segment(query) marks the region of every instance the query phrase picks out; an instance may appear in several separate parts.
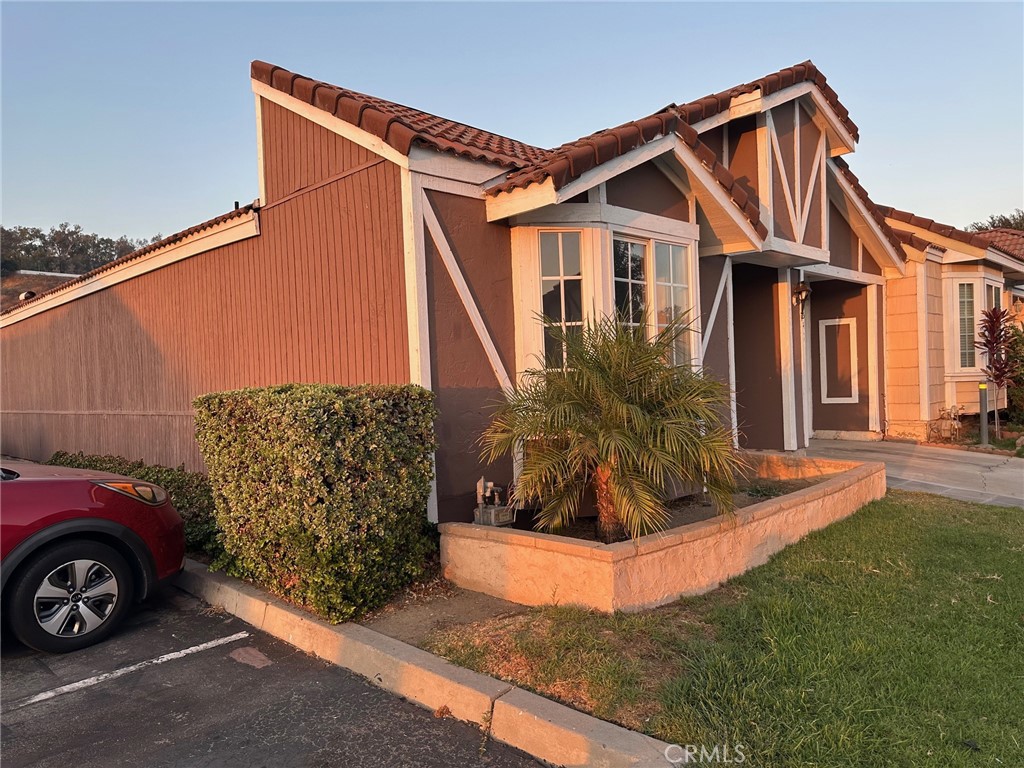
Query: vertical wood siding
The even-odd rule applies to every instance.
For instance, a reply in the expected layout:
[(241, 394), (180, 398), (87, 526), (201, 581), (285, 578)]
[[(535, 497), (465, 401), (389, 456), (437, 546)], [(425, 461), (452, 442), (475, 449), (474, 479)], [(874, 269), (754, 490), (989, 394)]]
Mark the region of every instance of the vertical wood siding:
[(734, 264), (733, 290), (735, 334), (736, 393), (741, 447), (760, 449), (784, 449), (784, 428), (782, 412), (781, 345), (779, 337), (779, 311), (776, 287), (778, 273), (776, 269), (748, 264)]
[(316, 182), (376, 158), (372, 152), (266, 99), (261, 99), (263, 156), (267, 205)]
[[(41, 460), (57, 450), (113, 453), (157, 463), (202, 468), (193, 436), (191, 400), (211, 391), (294, 382), (357, 383), (407, 383), (409, 377), (399, 170), (384, 162), (260, 212), (261, 235), (168, 266), (69, 303), (3, 329), (0, 356), (2, 379), (2, 451)], [(362, 156), (339, 137), (331, 144), (318, 143), (316, 153), (353, 162)], [(307, 146), (293, 146), (298, 166), (317, 167)], [(317, 181), (305, 171), (302, 182)], [(326, 164), (322, 174), (339, 166)]]
[[(811, 312), (811, 345), (813, 412), (813, 429), (818, 430), (834, 430), (867, 431), (869, 426), (868, 329), (867, 318), (867, 286), (836, 280), (815, 282), (810, 304)], [(820, 381), (820, 344), (819, 321), (823, 319), (852, 318), (856, 318), (857, 371), (858, 403), (823, 403)], [(840, 378), (839, 371), (844, 372), (842, 378), (848, 379), (851, 373), (842, 367), (848, 364), (849, 357), (837, 358), (838, 369), (828, 368), (826, 373), (834, 388)], [(840, 343), (840, 354), (846, 356), (849, 351), (849, 344), (844, 351)], [(832, 362), (834, 357), (830, 354), (828, 360)], [(840, 391), (840, 397), (849, 393)], [(831, 343), (828, 349), (835, 350)]]

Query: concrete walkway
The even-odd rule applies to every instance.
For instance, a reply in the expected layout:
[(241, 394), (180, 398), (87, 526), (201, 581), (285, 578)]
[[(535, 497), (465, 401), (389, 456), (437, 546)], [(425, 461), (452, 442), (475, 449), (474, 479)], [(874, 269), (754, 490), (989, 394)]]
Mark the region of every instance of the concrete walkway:
[(933, 493), (961, 500), (1007, 506), (1024, 507), (1024, 459), (1013, 457), (892, 442), (871, 442), (823, 440), (812, 439), (806, 455), (843, 460), (880, 461), (885, 463), (888, 487)]

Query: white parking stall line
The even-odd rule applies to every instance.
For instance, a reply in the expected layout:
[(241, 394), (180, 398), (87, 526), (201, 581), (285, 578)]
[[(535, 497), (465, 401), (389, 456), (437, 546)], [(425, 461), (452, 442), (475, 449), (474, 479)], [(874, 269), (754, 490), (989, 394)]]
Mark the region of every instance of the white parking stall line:
[(4, 711), (10, 711), (51, 699), (64, 694), (80, 690), (127, 675), (148, 667), (179, 659), (186, 656), (240, 640), (249, 637), (250, 633), (243, 631), (233, 635), (210, 641), (185, 649), (173, 652), (148, 660), (53, 689), (24, 699)]

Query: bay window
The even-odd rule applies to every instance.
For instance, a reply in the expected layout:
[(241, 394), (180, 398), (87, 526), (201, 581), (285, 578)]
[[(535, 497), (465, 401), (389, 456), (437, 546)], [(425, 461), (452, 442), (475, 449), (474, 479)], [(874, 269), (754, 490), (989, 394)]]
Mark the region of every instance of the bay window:
[(945, 328), (947, 356), (947, 377), (962, 378), (976, 378), (985, 364), (980, 352), (975, 345), (984, 310), (1002, 307), (1003, 282), (991, 273), (958, 271), (946, 273), (943, 278), (946, 310), (946, 323)]
[[(679, 316), (700, 318), (696, 286), (696, 225), (666, 220), (664, 233), (616, 223), (592, 222), (558, 227), (555, 223), (512, 227), (513, 295), (516, 317), (516, 369), (519, 375), (537, 366), (562, 367), (565, 362), (565, 348), (538, 319), (545, 316), (567, 334), (581, 331), (584, 321), (617, 314), (632, 328), (641, 328), (651, 338)], [(700, 346), (693, 333), (684, 333), (672, 353), (674, 365), (699, 365)]]
[(976, 359), (974, 343), (975, 333), (974, 283), (958, 283), (958, 292), (959, 350), (961, 368), (975, 368)]

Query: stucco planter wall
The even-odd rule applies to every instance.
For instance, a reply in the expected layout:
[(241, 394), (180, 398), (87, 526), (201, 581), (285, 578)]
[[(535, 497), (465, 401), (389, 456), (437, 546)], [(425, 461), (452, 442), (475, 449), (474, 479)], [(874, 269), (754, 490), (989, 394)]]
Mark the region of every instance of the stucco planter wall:
[(807, 458), (791, 455), (754, 453), (746, 454), (754, 476), (767, 479), (794, 479), (835, 475), (811, 487), (738, 510), (736, 514), (703, 521), (631, 541), (608, 545), (546, 534), (462, 523), (441, 524), (441, 558), (446, 578), (460, 586), (526, 605), (577, 604), (605, 611), (642, 609), (670, 602), (681, 596), (707, 592), (725, 581), (767, 561), (770, 556), (809, 533), (848, 516), (868, 502), (882, 497), (886, 491), (884, 465)]

